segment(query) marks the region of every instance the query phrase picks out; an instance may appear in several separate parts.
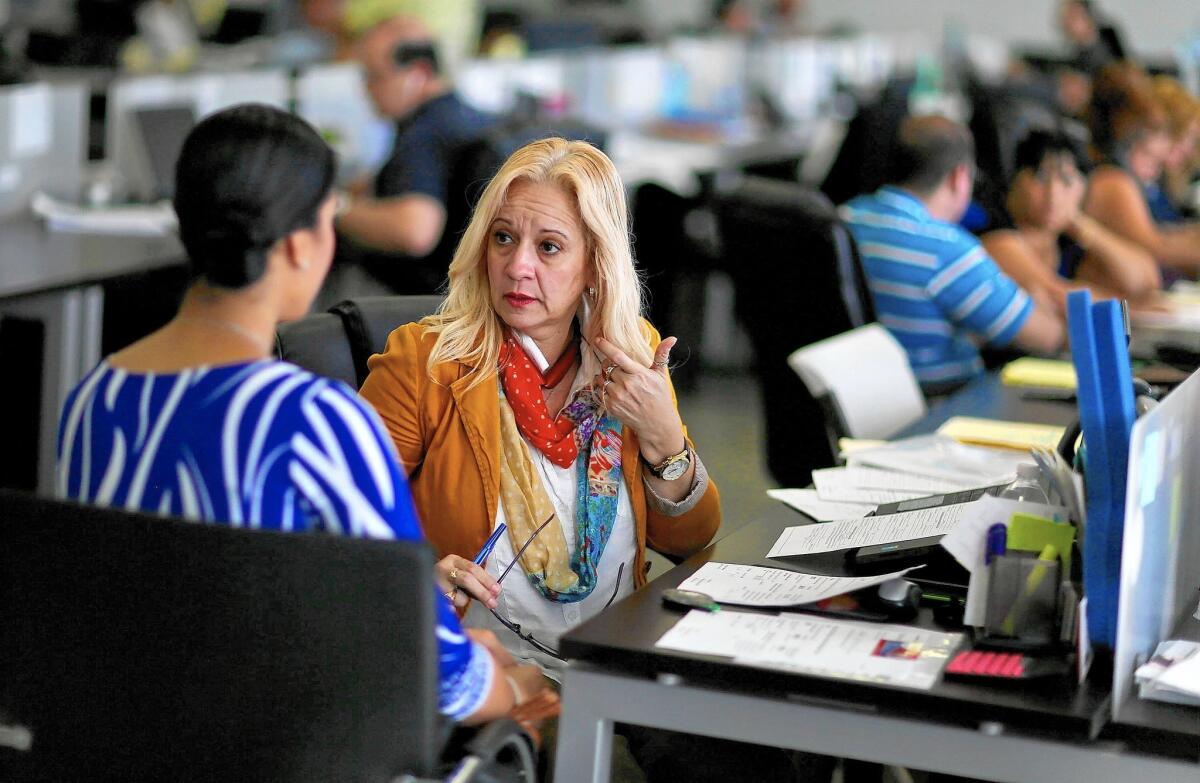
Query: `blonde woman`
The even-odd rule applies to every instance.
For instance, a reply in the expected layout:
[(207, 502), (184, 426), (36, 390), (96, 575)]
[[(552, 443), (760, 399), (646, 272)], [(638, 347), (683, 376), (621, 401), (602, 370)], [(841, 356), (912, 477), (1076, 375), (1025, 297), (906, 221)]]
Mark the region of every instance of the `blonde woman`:
[[(718, 494), (686, 434), (676, 406), (667, 366), (673, 338), (662, 339), (641, 317), (640, 284), (631, 258), (624, 188), (609, 158), (589, 144), (553, 138), (534, 142), (514, 153), (486, 188), (449, 268), (449, 294), (439, 314), (394, 330), (383, 354), (374, 356), (361, 394), (380, 412), (408, 471), (415, 501), (429, 539), (446, 560), (440, 565), (469, 626), (492, 628), (516, 657), (537, 661), (552, 678), (561, 664), (556, 649), (559, 636), (645, 582), (645, 546), (682, 557), (707, 545), (721, 521)], [(507, 529), (482, 567), (470, 561), (501, 522)], [(499, 585), (498, 580), (528, 541), (514, 574)]]

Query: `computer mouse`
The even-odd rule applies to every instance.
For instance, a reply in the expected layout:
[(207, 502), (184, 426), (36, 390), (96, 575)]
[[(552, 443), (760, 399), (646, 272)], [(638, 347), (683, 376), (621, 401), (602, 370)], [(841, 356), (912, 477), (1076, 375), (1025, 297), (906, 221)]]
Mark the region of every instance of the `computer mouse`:
[(922, 594), (921, 588), (913, 582), (899, 578), (882, 582), (877, 589), (877, 601), (893, 616), (902, 616), (915, 614)]

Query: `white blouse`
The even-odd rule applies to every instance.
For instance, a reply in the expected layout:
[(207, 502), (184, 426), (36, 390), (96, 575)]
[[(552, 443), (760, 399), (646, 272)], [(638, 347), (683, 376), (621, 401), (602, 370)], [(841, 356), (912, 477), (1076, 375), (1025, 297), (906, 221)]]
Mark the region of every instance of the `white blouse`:
[[(561, 603), (544, 598), (531, 584), (519, 562), (504, 579), (496, 611), (505, 619), (519, 624), (522, 630), (549, 647), (557, 649), (559, 639), (565, 632), (598, 614), (612, 601), (620, 600), (633, 592), (635, 559), (637, 550), (635, 521), (627, 489), (623, 479), (618, 490), (618, 505), (613, 527), (597, 568), (597, 582), (591, 594), (577, 602)], [(574, 464), (565, 468), (558, 466), (526, 442), (533, 463), (543, 482), (566, 541), (568, 558), (576, 551), (577, 468)], [(539, 664), (548, 676), (560, 681), (563, 662), (538, 650), (498, 622), (482, 603), (472, 601), (463, 622), (465, 627), (492, 629), (502, 643), (519, 661)], [(497, 579), (514, 558), (514, 548), (507, 532), (499, 539), (485, 566), (489, 574)], [(593, 373), (585, 373), (582, 366), (577, 373), (567, 398), (571, 399), (578, 388), (590, 380)], [(503, 504), (499, 502), (496, 517), (497, 525), (505, 521)]]

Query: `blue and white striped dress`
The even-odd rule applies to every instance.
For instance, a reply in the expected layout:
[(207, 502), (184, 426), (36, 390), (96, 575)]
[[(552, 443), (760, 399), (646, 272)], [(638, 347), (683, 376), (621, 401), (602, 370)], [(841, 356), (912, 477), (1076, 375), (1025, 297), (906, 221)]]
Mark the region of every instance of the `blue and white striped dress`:
[[(322, 379), (285, 362), (262, 361), (221, 366), (192, 368), (176, 373), (134, 373), (101, 362), (68, 397), (59, 426), (57, 494), (77, 501), (243, 527), (290, 531), (314, 531), (368, 538), (414, 540), (422, 535), (395, 449), (374, 412), (342, 383)], [(458, 720), (475, 711), (485, 699), (495, 675), (490, 654), (463, 635), (457, 617), (444, 596), (437, 596), (442, 712)]]

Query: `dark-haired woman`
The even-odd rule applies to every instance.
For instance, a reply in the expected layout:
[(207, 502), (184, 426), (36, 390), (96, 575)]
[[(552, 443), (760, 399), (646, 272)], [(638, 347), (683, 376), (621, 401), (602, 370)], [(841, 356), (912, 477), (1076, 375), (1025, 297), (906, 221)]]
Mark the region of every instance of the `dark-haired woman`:
[[(78, 501), (243, 527), (328, 533), (384, 539), (421, 537), (408, 487), (391, 443), (374, 413), (347, 387), (269, 358), (276, 324), (305, 314), (329, 269), (334, 247), (333, 154), (312, 128), (294, 116), (266, 106), (245, 105), (216, 114), (197, 125), (184, 144), (177, 167), (175, 207), (194, 279), (175, 318), (161, 329), (102, 361), (68, 397), (60, 425), (58, 493)], [(536, 667), (518, 667), (488, 634), (464, 635), (447, 600), (437, 597), (442, 712), (458, 720), (477, 721), (499, 716), (543, 687)]]
[(1117, 235), (1080, 211), (1088, 181), (1077, 164), (1072, 143), (1060, 134), (1034, 130), (1017, 145), (1014, 174), (1005, 203), (1013, 227), (990, 232), (981, 238), (989, 254), (1009, 277), (1033, 296), (1063, 309), (1066, 291), (1074, 287), (1090, 287), (1097, 296), (1143, 301), (1154, 296), (1162, 284), (1156, 260), (1138, 245)]

